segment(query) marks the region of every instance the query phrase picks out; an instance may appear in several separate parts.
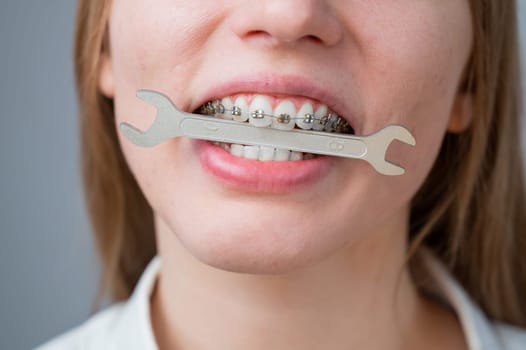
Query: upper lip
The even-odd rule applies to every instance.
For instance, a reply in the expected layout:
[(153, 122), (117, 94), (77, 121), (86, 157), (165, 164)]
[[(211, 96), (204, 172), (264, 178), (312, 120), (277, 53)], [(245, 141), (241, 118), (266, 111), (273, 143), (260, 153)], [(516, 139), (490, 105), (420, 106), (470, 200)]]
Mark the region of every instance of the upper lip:
[(276, 75), (275, 74), (261, 74), (237, 77), (228, 81), (215, 84), (211, 87), (191, 105), (190, 111), (192, 111), (209, 101), (220, 99), (224, 97), (240, 93), (270, 94), (274, 94), (296, 96), (300, 96), (320, 101), (339, 116), (343, 118), (356, 130), (358, 126), (356, 117), (348, 104), (340, 98), (336, 92), (332, 91), (333, 87), (327, 87), (314, 80), (298, 75)]

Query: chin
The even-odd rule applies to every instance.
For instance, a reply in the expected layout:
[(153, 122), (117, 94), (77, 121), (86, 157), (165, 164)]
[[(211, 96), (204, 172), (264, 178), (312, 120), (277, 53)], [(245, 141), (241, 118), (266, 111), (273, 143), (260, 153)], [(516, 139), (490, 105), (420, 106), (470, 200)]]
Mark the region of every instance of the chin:
[[(257, 222), (242, 220), (223, 220), (218, 218), (217, 222), (209, 221), (198, 227), (190, 228), (186, 223), (179, 223), (183, 226), (175, 225), (173, 229), (158, 233), (173, 236), (166, 243), (177, 245), (195, 258), (199, 262), (215, 268), (231, 272), (253, 274), (285, 274), (314, 265), (332, 254), (344, 244), (344, 235), (333, 231), (329, 234), (321, 228), (308, 224), (291, 226), (275, 220), (261, 220)], [(184, 227), (184, 230), (178, 230), (177, 227)]]

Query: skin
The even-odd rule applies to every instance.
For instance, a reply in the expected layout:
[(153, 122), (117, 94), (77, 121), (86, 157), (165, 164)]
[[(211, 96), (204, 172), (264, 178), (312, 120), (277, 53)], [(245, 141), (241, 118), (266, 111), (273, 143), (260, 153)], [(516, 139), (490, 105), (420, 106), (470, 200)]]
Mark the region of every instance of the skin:
[(134, 97), (136, 89), (149, 88), (165, 92), (181, 109), (194, 110), (210, 86), (244, 74), (256, 72), (307, 77), (333, 92), (352, 109), (357, 134), (369, 134), (388, 124), (402, 124), (412, 131), (418, 142), (416, 149), (393, 143), (386, 158), (404, 164), (408, 174), (398, 177), (381, 176), (363, 161), (337, 159), (329, 173), (311, 185), (283, 194), (267, 194), (229, 190), (204, 173), (188, 139), (173, 139), (153, 149), (138, 148), (119, 134), (122, 149), (131, 169), (155, 213), (158, 249), (163, 263), (152, 301), (152, 321), (160, 348), (181, 349), (434, 349), (466, 349), (460, 326), (453, 315), (418, 293), (404, 264), (410, 202), (431, 169), (445, 133), (463, 131), (471, 119), (468, 96), (456, 93), (471, 50), (473, 35), (468, 1), (374, 0), (345, 0), (191, 1), (157, 0), (154, 6), (147, 0), (113, 0), (110, 22), (110, 50), (103, 53), (99, 87), (102, 92), (115, 100), (116, 126), (124, 120), (144, 130), (152, 123), (155, 109)]

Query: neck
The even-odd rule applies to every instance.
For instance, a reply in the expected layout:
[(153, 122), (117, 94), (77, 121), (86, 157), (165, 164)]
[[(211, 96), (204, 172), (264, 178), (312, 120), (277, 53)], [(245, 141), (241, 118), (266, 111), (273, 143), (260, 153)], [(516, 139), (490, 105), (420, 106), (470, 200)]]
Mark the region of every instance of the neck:
[(217, 269), (198, 261), (185, 249), (163, 221), (157, 218), (158, 245), (162, 263), (159, 281), (153, 296), (152, 317), (155, 333), (161, 348), (190, 349), (306, 349), (408, 349), (408, 334), (420, 329), (423, 304), (412, 283), (405, 265), (405, 243), (399, 244), (401, 231), (405, 237), (406, 228), (403, 222), (391, 225), (389, 231), (370, 235), (367, 239), (345, 247), (330, 257), (312, 266), (282, 275), (256, 275), (235, 273)]

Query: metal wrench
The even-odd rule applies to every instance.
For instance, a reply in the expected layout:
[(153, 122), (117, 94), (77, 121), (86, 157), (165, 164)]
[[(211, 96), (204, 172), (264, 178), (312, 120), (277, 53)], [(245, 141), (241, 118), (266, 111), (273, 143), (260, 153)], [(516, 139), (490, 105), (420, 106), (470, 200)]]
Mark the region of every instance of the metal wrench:
[(285, 131), (266, 127), (255, 127), (248, 123), (240, 123), (236, 121), (209, 117), (180, 111), (167, 96), (153, 90), (138, 90), (137, 97), (156, 107), (157, 111), (156, 119), (148, 130), (142, 131), (127, 123), (120, 123), (120, 130), (130, 141), (139, 146), (146, 147), (153, 147), (168, 139), (184, 136), (192, 138), (221, 142), (248, 145), (268, 146), (301, 152), (359, 159), (363, 159), (373, 166), (376, 171), (385, 175), (401, 175), (405, 173), (405, 168), (385, 160), (386, 151), (392, 141), (397, 140), (415, 147), (416, 141), (412, 134), (405, 128), (399, 125), (390, 125), (375, 133), (367, 136), (360, 136), (294, 129)]

